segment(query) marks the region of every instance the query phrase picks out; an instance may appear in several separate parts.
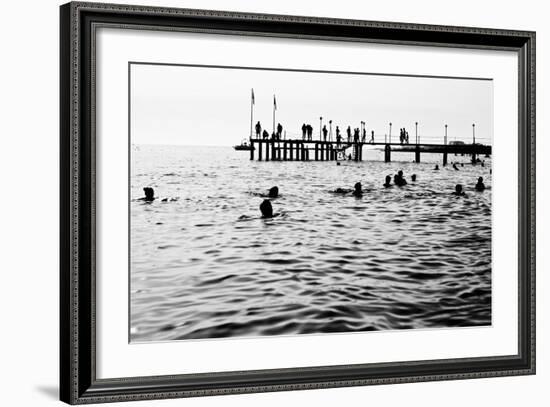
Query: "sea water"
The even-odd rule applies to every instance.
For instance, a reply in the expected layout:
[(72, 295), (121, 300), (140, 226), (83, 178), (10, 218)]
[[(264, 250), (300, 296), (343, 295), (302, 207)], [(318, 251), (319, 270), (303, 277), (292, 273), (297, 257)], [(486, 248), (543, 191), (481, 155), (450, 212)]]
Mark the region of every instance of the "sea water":
[[(450, 165), (442, 167), (442, 154), (421, 154), (422, 163), (414, 163), (414, 153), (392, 153), (392, 163), (383, 163), (383, 150), (364, 150), (363, 162), (343, 161), (338, 165), (333, 161), (251, 161), (249, 151), (234, 151), (231, 147), (139, 146), (131, 147), (130, 202), (130, 334), (132, 342), (237, 336), (289, 335), (334, 332), (479, 326), (491, 325), (491, 160), (482, 157), (485, 165), (470, 165), (468, 156), (449, 155), (449, 163), (458, 161), (457, 171)], [(280, 197), (272, 200), (275, 217), (263, 220), (258, 207), (271, 186), (279, 186)], [(384, 176), (393, 174), (402, 169), (408, 182), (404, 187), (383, 188)], [(337, 188), (351, 188), (360, 181), (366, 191), (362, 197), (332, 193)], [(152, 202), (139, 201), (145, 187), (153, 187), (157, 198)], [(480, 175), (488, 189), (477, 193), (473, 187)], [(452, 195), (457, 182), (464, 186), (465, 196)], [(417, 174), (417, 181), (412, 183), (410, 175)]]

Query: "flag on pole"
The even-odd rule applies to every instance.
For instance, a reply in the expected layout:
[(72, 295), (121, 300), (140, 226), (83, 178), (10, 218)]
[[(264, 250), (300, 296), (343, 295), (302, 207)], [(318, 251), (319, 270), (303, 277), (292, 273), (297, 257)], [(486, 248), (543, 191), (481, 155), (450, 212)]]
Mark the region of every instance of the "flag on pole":
[(277, 106), (275, 94), (274, 96), (274, 110), (277, 110)]
[(251, 100), (253, 105), (255, 105), (255, 97), (253, 87), (251, 90)]

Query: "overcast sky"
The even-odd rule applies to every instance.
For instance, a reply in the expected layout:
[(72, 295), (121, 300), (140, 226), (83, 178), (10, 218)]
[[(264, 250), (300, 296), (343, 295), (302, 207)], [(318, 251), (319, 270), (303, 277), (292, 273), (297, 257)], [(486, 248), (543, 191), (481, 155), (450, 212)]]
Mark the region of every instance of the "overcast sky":
[(476, 124), (476, 141), (490, 144), (493, 136), (493, 82), (489, 80), (404, 77), (373, 75), (323, 73), (179, 66), (140, 65), (132, 64), (131, 71), (131, 143), (136, 144), (194, 145), (214, 145), (225, 146), (237, 144), (250, 133), (251, 88), (255, 93), (254, 122), (259, 121), (270, 133), (272, 128), (273, 97), (275, 93), (277, 102), (276, 121), (282, 123), (288, 138), (300, 135), (302, 123), (310, 123), (314, 128), (314, 137), (319, 134), (319, 119), (321, 115), (327, 124), (329, 119), (343, 131), (347, 126), (360, 127), (360, 121), (366, 121), (368, 131), (374, 130), (381, 141), (389, 131), (388, 123), (392, 121), (392, 139), (398, 140), (399, 128), (406, 127), (412, 142), (415, 132), (415, 122), (419, 123), (419, 137), (426, 142), (443, 142), (444, 124), (448, 123), (448, 140), (472, 141), (472, 123)]

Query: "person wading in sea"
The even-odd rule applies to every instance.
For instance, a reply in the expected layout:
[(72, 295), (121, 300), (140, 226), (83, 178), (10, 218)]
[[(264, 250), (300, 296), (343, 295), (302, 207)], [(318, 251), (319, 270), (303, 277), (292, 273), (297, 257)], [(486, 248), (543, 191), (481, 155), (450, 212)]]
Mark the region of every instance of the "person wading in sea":
[(272, 218), (273, 216), (273, 209), (271, 203), (268, 199), (266, 199), (260, 204), (260, 208), (259, 206), (263, 218)]
[(463, 192), (463, 188), (461, 184), (456, 184), (455, 189), (455, 190), (452, 194), (456, 196), (465, 196), (467, 195)]
[(146, 197), (139, 198), (139, 200), (149, 202), (151, 202), (155, 200), (154, 195), (154, 189), (150, 187), (144, 187), (143, 189), (145, 196)]
[(481, 177), (479, 177), (476, 185), (475, 186), (475, 190), (479, 192), (483, 192), (486, 188), (483, 182), (483, 178)]

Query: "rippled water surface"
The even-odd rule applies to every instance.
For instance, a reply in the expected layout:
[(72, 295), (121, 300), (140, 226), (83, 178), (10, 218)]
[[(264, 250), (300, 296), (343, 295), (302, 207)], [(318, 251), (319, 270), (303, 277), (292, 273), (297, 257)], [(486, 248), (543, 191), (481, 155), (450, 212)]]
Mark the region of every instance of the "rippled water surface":
[[(379, 161), (344, 162), (338, 167), (335, 162), (250, 162), (248, 152), (238, 152), (226, 147), (133, 146), (131, 154), (130, 332), (132, 341), (165, 340), (400, 329), (491, 325), (491, 187), (490, 160), (485, 158), (485, 167), (467, 165), (468, 157), (449, 156), (449, 161), (465, 162), (458, 172), (450, 166), (434, 171), (434, 162), (442, 160), (440, 155), (423, 154), (421, 164), (412, 163), (414, 153), (392, 154), (393, 163), (383, 163), (383, 152), (373, 150), (363, 154), (365, 159)], [(277, 217), (262, 220), (258, 207), (264, 198), (258, 195), (277, 184), (281, 197), (271, 200)], [(384, 176), (396, 173), (401, 168), (410, 184), (402, 188), (383, 188)], [(368, 192), (361, 198), (330, 193), (337, 187), (352, 187), (358, 180)], [(138, 201), (144, 186), (152, 186), (158, 199), (151, 203)], [(487, 189), (484, 193), (475, 192), (473, 188), (478, 176), (483, 176)], [(451, 194), (456, 183), (464, 184), (466, 197), (458, 197)], [(414, 184), (409, 179), (414, 172), (419, 177)]]

